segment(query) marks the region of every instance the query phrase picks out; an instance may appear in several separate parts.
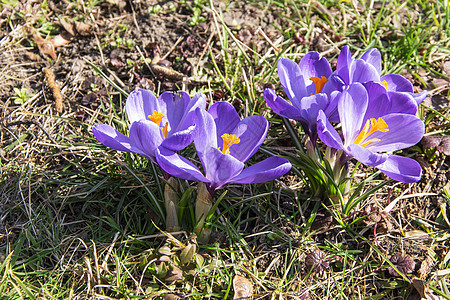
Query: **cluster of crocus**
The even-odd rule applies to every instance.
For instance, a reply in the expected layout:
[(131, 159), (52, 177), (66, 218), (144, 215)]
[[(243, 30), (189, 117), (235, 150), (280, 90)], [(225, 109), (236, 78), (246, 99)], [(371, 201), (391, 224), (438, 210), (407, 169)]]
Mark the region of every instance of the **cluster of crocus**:
[(250, 116), (241, 120), (231, 103), (221, 101), (212, 105), (208, 111), (197, 109), (197, 137), (194, 141), (198, 155), (204, 170), (204, 174), (191, 162), (174, 152), (165, 150), (157, 152), (157, 160), (160, 166), (168, 173), (179, 178), (204, 182), (212, 197), (215, 191), (230, 182), (239, 183), (255, 183), (268, 182), (281, 176), (290, 170), (291, 166), (287, 159), (279, 157), (271, 157), (244, 169), (244, 164), (258, 149), (264, 140), (268, 130), (268, 122), (264, 117), (257, 115)]
[[(182, 91), (174, 93), (170, 92), (162, 93), (157, 99), (151, 91), (139, 89), (130, 93), (126, 101), (126, 111), (129, 123), (129, 136), (126, 136), (107, 124), (95, 124), (92, 129), (94, 135), (103, 145), (116, 150), (137, 153), (156, 163), (156, 151), (175, 151), (184, 149), (193, 142), (195, 130), (195, 109), (206, 109), (206, 97), (200, 93), (191, 98), (187, 93)], [(167, 173), (163, 171), (164, 176), (168, 183), (165, 188), (166, 228), (170, 230), (178, 230), (178, 225), (177, 207), (179, 202), (172, 188), (176, 190), (176, 181)]]
[[(408, 183), (420, 180), (422, 172), (421, 167), (415, 160), (392, 154), (391, 152), (413, 146), (422, 139), (424, 132), (424, 123), (415, 116), (418, 106), (426, 97), (426, 93), (415, 94), (411, 83), (401, 75), (391, 74), (381, 76), (382, 71), (381, 54), (377, 49), (370, 49), (358, 59), (352, 58), (349, 47), (345, 46), (338, 57), (335, 71), (331, 70), (329, 63), (316, 52), (307, 53), (298, 64), (288, 59), (283, 58), (278, 61), (278, 76), (290, 103), (270, 89), (264, 90), (264, 97), (269, 107), (280, 116), (299, 121), (314, 146), (318, 137), (327, 146), (336, 149), (334, 153), (339, 152), (339, 157), (332, 162), (343, 168), (347, 161), (354, 158), (366, 165), (375, 167), (392, 179)], [(340, 124), (341, 132), (340, 134), (331, 123)]]
[[(157, 99), (151, 91), (137, 90), (130, 94), (126, 102), (126, 109), (130, 126), (128, 137), (106, 124), (98, 124), (93, 126), (94, 136), (104, 145), (116, 150), (136, 153), (144, 156), (160, 166), (167, 179), (171, 176), (204, 183), (199, 190), (208, 192), (200, 192), (206, 205), (202, 208), (198, 208), (197, 218), (205, 217), (211, 205), (211, 200), (216, 190), (231, 182), (244, 184), (268, 182), (282, 176), (290, 170), (291, 165), (287, 159), (279, 157), (271, 157), (246, 168), (244, 164), (248, 159), (254, 155), (265, 139), (268, 129), (268, 122), (264, 117), (256, 115), (241, 119), (232, 105), (226, 102), (217, 102), (206, 111), (206, 97), (202, 94), (197, 94), (191, 99), (186, 92), (165, 92)], [(193, 141), (203, 168), (203, 174), (193, 162), (181, 156), (176, 152), (188, 147)], [(166, 206), (166, 210), (172, 210), (173, 206)]]
[(159, 148), (162, 151), (166, 150), (177, 151), (186, 148), (194, 140), (195, 122), (195, 112), (197, 108), (201, 109), (205, 109), (206, 105), (206, 97), (202, 94), (197, 94), (191, 99), (187, 93), (182, 91), (174, 93), (170, 92), (166, 92), (162, 94), (157, 99), (151, 91), (140, 89), (129, 94), (126, 103), (126, 111), (129, 123), (129, 137), (124, 135), (109, 125), (105, 124), (95, 124), (92, 129), (94, 136), (104, 145), (110, 148), (121, 151), (136, 153), (142, 155), (156, 163), (156, 153)]

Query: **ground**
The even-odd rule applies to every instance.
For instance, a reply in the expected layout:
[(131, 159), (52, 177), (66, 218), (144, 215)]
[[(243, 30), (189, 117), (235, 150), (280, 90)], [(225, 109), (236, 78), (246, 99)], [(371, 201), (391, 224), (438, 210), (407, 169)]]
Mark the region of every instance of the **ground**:
[[(0, 299), (201, 299), (205, 298), (230, 299), (238, 294), (263, 299), (412, 299), (439, 297), (448, 300), (450, 175), (448, 158), (450, 49), (449, 6), (441, 1), (364, 2), (348, 1), (118, 1), (4, 1), (0, 2), (0, 154), (1, 158), (0, 255), (2, 274)], [(192, 95), (203, 91), (209, 103), (223, 100), (232, 103), (241, 116), (260, 114), (269, 119), (271, 125), (264, 147), (252, 159), (253, 163), (262, 160), (270, 152), (295, 154), (295, 147), (282, 122), (266, 105), (262, 93), (267, 86), (283, 93), (276, 72), (277, 58), (288, 57), (297, 61), (308, 51), (317, 51), (335, 65), (340, 49), (347, 43), (357, 57), (370, 47), (377, 47), (382, 54), (385, 73), (399, 73), (411, 80), (417, 92), (427, 91), (428, 96), (417, 113), (426, 125), (426, 136), (441, 138), (438, 148), (427, 140), (401, 153), (419, 161), (423, 168), (423, 179), (415, 184), (388, 182), (359, 203), (349, 215), (341, 215), (328, 201), (311, 197), (301, 175), (291, 172), (272, 183), (247, 186), (231, 184), (217, 193), (217, 198), (226, 192), (210, 222), (214, 228), (212, 239), (207, 245), (198, 244), (192, 233), (192, 214), (196, 183), (181, 181), (186, 216), (178, 232), (166, 233), (160, 212), (163, 178), (157, 168), (144, 158), (107, 149), (92, 136), (92, 124), (107, 123), (125, 133), (128, 127), (124, 110), (126, 95), (137, 88), (150, 89), (156, 94), (183, 89)], [(407, 263), (393, 263), (395, 253), (411, 257), (416, 265), (402, 276), (391, 270), (393, 264), (399, 269)], [(307, 256), (319, 250), (324, 252), (323, 270), (311, 271)], [(354, 183), (361, 182), (376, 170), (358, 165)], [(364, 186), (361, 195), (387, 180), (379, 174)], [(196, 155), (192, 147), (184, 151), (185, 155)], [(395, 203), (389, 212), (383, 209)]]

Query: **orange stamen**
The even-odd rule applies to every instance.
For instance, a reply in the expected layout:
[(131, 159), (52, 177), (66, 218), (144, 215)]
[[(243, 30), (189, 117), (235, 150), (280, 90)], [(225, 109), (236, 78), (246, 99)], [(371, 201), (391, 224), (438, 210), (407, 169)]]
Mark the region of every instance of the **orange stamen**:
[(153, 114), (148, 116), (150, 120), (157, 124), (159, 127), (161, 122), (161, 121), (165, 116), (160, 112), (155, 110), (154, 109)]
[[(155, 110), (154, 109), (153, 114), (148, 116), (150, 120), (157, 124), (159, 127), (161, 122), (161, 121), (165, 116), (160, 112)], [(165, 127), (160, 127), (163, 133), (165, 139), (166, 137), (167, 139), (168, 126), (168, 122), (166, 122), (164, 126)]]
[(388, 126), (384, 120), (380, 117), (377, 121), (374, 117), (369, 120), (367, 120), (365, 125), (358, 136), (355, 140), (354, 144), (357, 144), (363, 147), (364, 147), (371, 143), (380, 141), (380, 139), (376, 138), (366, 140), (371, 134), (377, 131), (385, 132), (389, 131), (389, 130)]
[(240, 142), (240, 140), (236, 135), (232, 134), (224, 134), (220, 137), (223, 139), (223, 146), (222, 153), (225, 154), (230, 154), (229, 147)]
[(167, 138), (168, 124), (168, 123), (167, 121), (162, 129), (161, 127), (164, 137), (165, 138)]
[(319, 77), (321, 78), (317, 77), (311, 77), (310, 80), (311, 80), (315, 83), (316, 89), (315, 94), (321, 93), (321, 91), (323, 87), (326, 83), (329, 80), (324, 76)]
[(381, 82), (382, 85), (387, 89), (388, 89), (388, 85), (386, 80), (385, 80)]

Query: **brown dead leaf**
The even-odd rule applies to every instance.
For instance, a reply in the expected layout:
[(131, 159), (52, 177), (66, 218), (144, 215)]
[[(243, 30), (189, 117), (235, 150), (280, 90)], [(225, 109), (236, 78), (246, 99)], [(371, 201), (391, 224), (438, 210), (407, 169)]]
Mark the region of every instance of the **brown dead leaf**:
[(418, 272), (420, 279), (425, 279), (429, 274), (434, 264), (433, 259), (429, 256), (427, 256), (427, 257), (421, 264), (420, 268)]
[(433, 300), (443, 300), (444, 298), (440, 296), (436, 295), (426, 286), (425, 285), (423, 281), (418, 279), (413, 279), (412, 281), (412, 285), (419, 295), (421, 297), (418, 299)]
[(78, 34), (82, 36), (88, 36), (92, 34), (91, 26), (85, 23), (77, 21), (70, 21), (68, 22), (63, 19), (59, 19), (59, 24), (69, 33), (73, 36), (75, 36)]
[(406, 238), (415, 239), (428, 239), (430, 238), (428, 234), (426, 232), (419, 230), (412, 230), (404, 233), (404, 234)]
[(424, 136), (421, 142), (424, 148), (431, 148), (436, 147), (437, 151), (446, 155), (450, 155), (450, 136)]
[(55, 49), (53, 43), (49, 40), (43, 39), (37, 31), (33, 29), (32, 32), (32, 37), (33, 41), (35, 41), (38, 47), (42, 54), (47, 55), (49, 55), (52, 59), (56, 60), (56, 56)]
[(181, 280), (183, 278), (183, 274), (182, 270), (175, 266), (172, 267), (174, 268), (168, 271), (166, 276), (165, 279), (166, 282), (172, 282), (177, 280)]
[(70, 43), (74, 36), (67, 32), (65, 32), (58, 35), (51, 39), (50, 40), (55, 48), (58, 47), (63, 46), (69, 43)]
[(40, 56), (32, 52), (27, 51), (26, 50), (25, 55), (29, 60), (35, 61), (38, 61), (40, 58)]
[(253, 290), (253, 286), (251, 282), (243, 276), (237, 275), (233, 278), (233, 288), (235, 292), (234, 294), (234, 298), (232, 299), (237, 300), (237, 299), (241, 300), (248, 299), (252, 299)]
[(73, 36), (77, 35), (76, 34), (74, 30), (74, 27), (72, 23), (67, 22), (63, 19), (59, 19), (59, 22), (62, 27), (69, 33)]
[(447, 76), (450, 76), (450, 61), (445, 61), (443, 64), (443, 70), (446, 75), (447, 73)]
[(74, 24), (75, 30), (82, 36), (88, 36), (92, 34), (91, 26), (85, 23), (77, 21), (75, 21)]

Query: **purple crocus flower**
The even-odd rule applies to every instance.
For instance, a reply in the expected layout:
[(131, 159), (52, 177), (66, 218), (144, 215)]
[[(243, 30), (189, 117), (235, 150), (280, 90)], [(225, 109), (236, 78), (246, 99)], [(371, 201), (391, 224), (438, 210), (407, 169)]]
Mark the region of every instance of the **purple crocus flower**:
[(324, 85), (323, 91), (329, 95), (334, 91), (342, 92), (344, 88), (352, 83), (357, 82), (363, 83), (368, 82), (380, 82), (380, 78), (382, 69), (381, 64), (381, 55), (378, 49), (373, 48), (364, 53), (360, 59), (352, 59), (349, 45), (345, 45), (338, 56), (336, 67), (336, 71), (330, 76), (330, 80)]
[(267, 120), (263, 117), (258, 115), (250, 116), (241, 120), (233, 106), (227, 102), (217, 102), (207, 111), (200, 109), (196, 109), (198, 131), (194, 141), (196, 149), (205, 173), (203, 174), (194, 164), (173, 151), (161, 148), (157, 149), (157, 160), (160, 166), (169, 174), (184, 179), (205, 182), (208, 190), (211, 195), (218, 189), (230, 182), (249, 184), (271, 181), (287, 173), (292, 166), (287, 159), (279, 157), (271, 157), (244, 169), (244, 164), (258, 149), (266, 137), (268, 126)]
[(414, 93), (413, 85), (409, 80), (402, 76), (397, 74), (388, 74), (381, 77), (380, 79), (382, 83), (386, 88), (389, 93), (395, 95), (403, 95), (412, 99), (417, 103), (417, 105), (421, 103), (426, 97), (426, 92), (424, 91), (418, 94)]
[(426, 91), (419, 94), (414, 93), (412, 84), (403, 76), (396, 74), (390, 74), (381, 76), (382, 66), (381, 54), (378, 49), (372, 48), (365, 52), (360, 59), (353, 59), (348, 44), (341, 51), (337, 60), (336, 70), (329, 78), (322, 91), (329, 96), (329, 104), (325, 112), (331, 122), (339, 122), (337, 111), (337, 105), (340, 93), (353, 83), (357, 82), (365, 84), (368, 83), (376, 83), (385, 88), (387, 92), (387, 96), (392, 99), (390, 100), (395, 106), (404, 108), (404, 113), (413, 114), (417, 113), (417, 106), (426, 98)]
[(378, 82), (383, 84), (389, 93), (403, 93), (411, 97), (418, 105), (426, 98), (426, 91), (415, 95), (411, 82), (403, 76), (396, 74), (390, 74), (381, 76), (382, 66), (381, 55), (378, 49), (372, 48), (365, 52), (360, 59), (353, 59), (348, 44), (341, 51), (338, 57), (336, 68), (336, 70), (330, 78), (329, 83), (324, 86), (324, 92), (331, 93), (331, 91), (336, 90), (342, 91), (343, 87), (355, 82), (365, 83), (368, 82)]
[(130, 93), (126, 101), (126, 112), (130, 123), (129, 138), (107, 124), (97, 124), (92, 127), (93, 133), (97, 140), (107, 147), (120, 151), (137, 153), (146, 157), (156, 163), (155, 155), (155, 151), (159, 148), (175, 151), (181, 150), (188, 146), (193, 140), (195, 127), (194, 120), (196, 107), (204, 109), (206, 105), (206, 97), (200, 93), (196, 95), (191, 99), (186, 92), (164, 92), (158, 99), (151, 91), (139, 89)]
[(320, 58), (319, 53), (315, 52), (308, 52), (301, 60), (299, 64), (289, 59), (281, 58), (277, 64), (278, 75), (285, 92), (291, 103), (276, 95), (272, 89), (265, 89), (264, 93), (264, 97), (269, 107), (280, 116), (299, 121), (306, 133), (310, 136), (312, 141), (316, 141), (317, 135), (316, 125), (317, 115), (319, 110), (325, 110), (328, 104), (328, 99), (327, 95), (322, 93), (322, 88), (326, 83), (332, 72), (328, 61), (324, 58)]
[(419, 163), (412, 159), (386, 153), (415, 145), (424, 135), (424, 123), (414, 115), (401, 113), (383, 113), (384, 108), (378, 105), (371, 105), (366, 88), (361, 83), (354, 83), (344, 90), (338, 104), (338, 112), (341, 122), (344, 141), (331, 124), (323, 111), (319, 112), (317, 124), (319, 137), (327, 146), (341, 150), (350, 158), (354, 158), (366, 165), (375, 167), (394, 180), (410, 183), (420, 180), (422, 171)]

